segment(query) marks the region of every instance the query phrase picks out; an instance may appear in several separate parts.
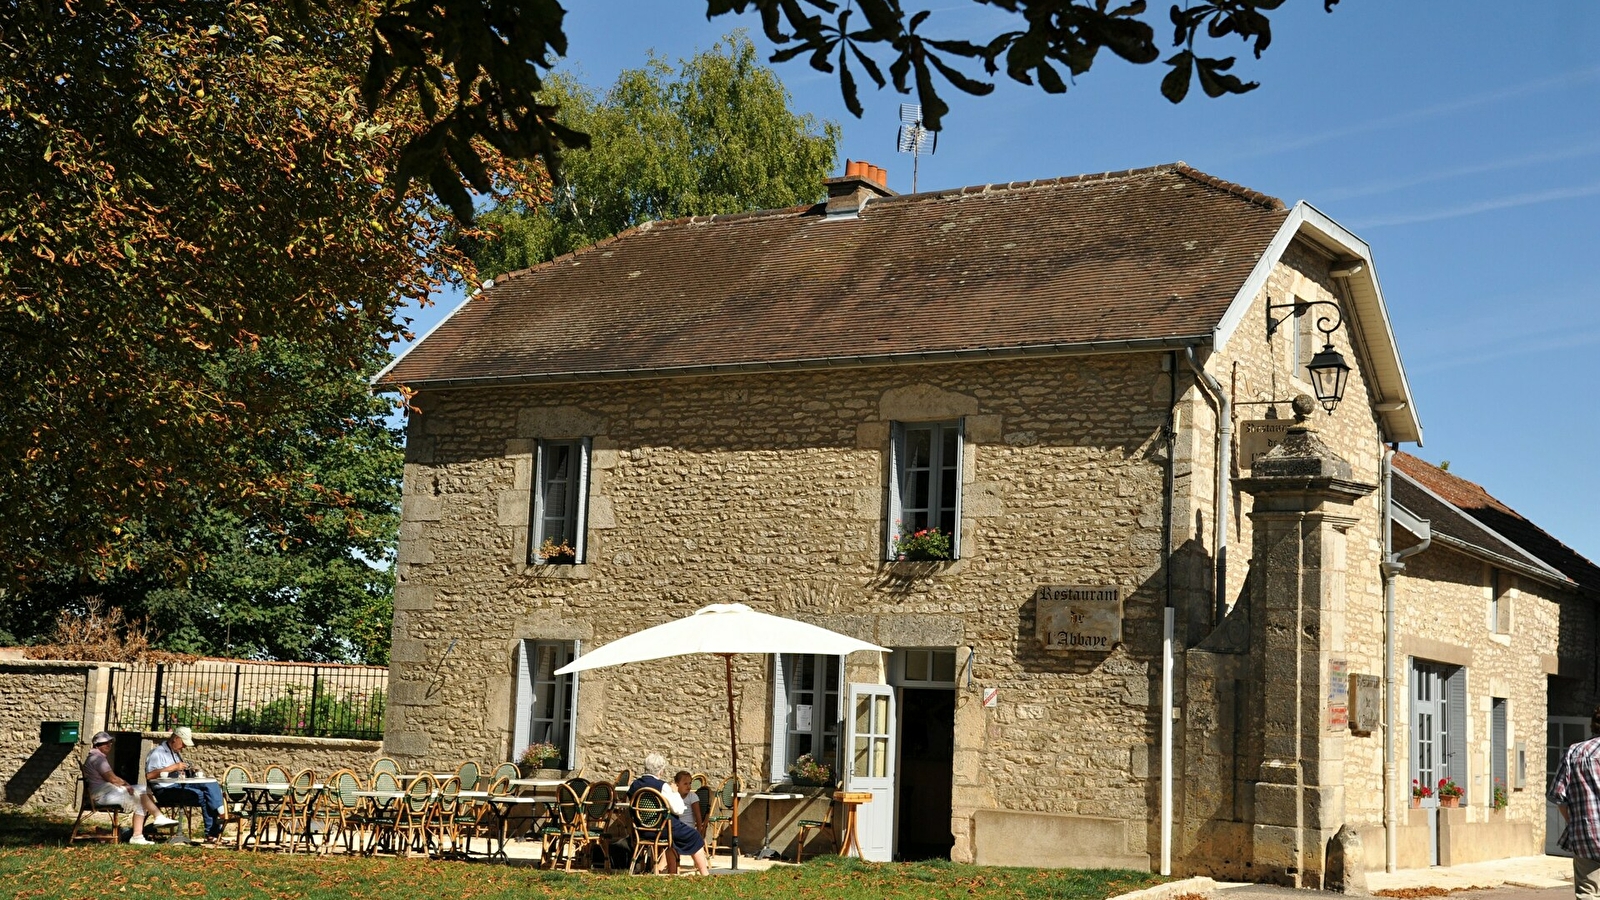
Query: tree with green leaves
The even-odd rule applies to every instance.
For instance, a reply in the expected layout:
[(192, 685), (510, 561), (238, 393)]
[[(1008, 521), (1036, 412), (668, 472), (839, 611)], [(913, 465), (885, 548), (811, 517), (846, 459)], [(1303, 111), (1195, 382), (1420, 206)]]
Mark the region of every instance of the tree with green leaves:
[[(319, 358), (280, 340), (263, 340), (257, 347), (220, 352), (213, 376), (221, 386), (235, 380), (276, 384), (296, 401), (275, 410), (282, 426), (247, 449), (262, 470), (307, 473), (284, 510), (250, 511), (211, 491), (199, 492), (173, 542), (141, 545), (142, 523), (129, 523), (131, 564), (113, 571), (61, 564), (12, 589), (0, 611), (0, 642), (27, 643), (48, 640), (59, 610), (87, 613), (99, 603), (141, 629), (154, 648), (185, 653), (275, 659), (386, 663), (392, 614), (393, 552), (397, 535), (402, 435), (387, 421), (394, 403), (370, 392), (366, 379), (388, 355), (373, 353), (366, 368), (352, 373), (329, 372)], [(190, 562), (183, 567), (159, 564), (173, 551)]]
[(674, 68), (654, 56), (642, 68), (625, 70), (602, 97), (567, 76), (557, 76), (546, 82), (546, 98), (561, 109), (565, 122), (589, 135), (589, 149), (565, 156), (547, 202), (509, 202), (479, 216), (479, 220), (496, 238), (473, 246), (479, 273), (494, 275), (537, 264), (590, 244), (645, 221), (783, 207), (816, 201), (822, 180), (835, 169), (839, 127), (790, 110), (790, 96), (774, 71), (761, 63), (750, 40), (738, 32)]

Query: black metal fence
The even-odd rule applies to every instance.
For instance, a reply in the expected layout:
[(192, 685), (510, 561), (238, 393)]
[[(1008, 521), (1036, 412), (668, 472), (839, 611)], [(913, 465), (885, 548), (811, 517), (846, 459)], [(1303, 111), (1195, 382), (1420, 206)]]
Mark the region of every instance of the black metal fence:
[(132, 664), (112, 672), (107, 714), (113, 730), (165, 730), (181, 725), (208, 732), (381, 739), (386, 698), (387, 670), (374, 667), (303, 664), (201, 662), (190, 664)]

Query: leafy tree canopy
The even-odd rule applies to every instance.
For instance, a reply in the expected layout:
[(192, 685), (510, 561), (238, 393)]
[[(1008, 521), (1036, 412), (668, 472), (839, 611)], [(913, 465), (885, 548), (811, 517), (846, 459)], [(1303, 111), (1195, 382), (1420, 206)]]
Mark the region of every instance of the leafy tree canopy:
[(640, 69), (625, 70), (602, 98), (565, 75), (548, 80), (543, 97), (559, 107), (568, 124), (590, 135), (589, 149), (566, 156), (547, 202), (511, 201), (481, 216), (479, 221), (499, 237), (473, 246), (479, 272), (494, 275), (541, 263), (649, 220), (782, 207), (814, 201), (835, 164), (839, 127), (790, 110), (788, 93), (772, 70), (759, 62), (753, 44), (739, 33), (686, 61), (677, 72), (657, 57)]
[[(386, 663), (392, 614), (393, 553), (398, 527), (398, 484), (402, 460), (400, 433), (385, 421), (392, 402), (369, 391), (366, 379), (387, 356), (374, 353), (364, 372), (330, 372), (318, 358), (281, 340), (264, 340), (256, 348), (222, 351), (216, 364), (220, 381), (276, 382), (293, 391), (298, 401), (279, 410), (284, 422), (247, 451), (262, 467), (304, 473), (282, 509), (249, 510), (212, 493), (197, 501), (170, 539), (148, 545), (140, 537), (149, 531), (137, 522), (130, 525), (132, 565), (114, 571), (59, 564), (13, 589), (0, 608), (0, 641), (28, 643), (48, 639), (59, 610), (91, 612), (98, 602), (141, 628), (154, 648), (185, 653), (279, 659)], [(158, 562), (172, 552), (194, 564), (182, 567), (164, 566)]]

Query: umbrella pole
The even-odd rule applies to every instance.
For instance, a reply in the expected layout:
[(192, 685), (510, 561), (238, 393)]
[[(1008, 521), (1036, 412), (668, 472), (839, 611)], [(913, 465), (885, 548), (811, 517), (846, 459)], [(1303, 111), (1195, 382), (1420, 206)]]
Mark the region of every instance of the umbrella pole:
[(739, 788), (743, 784), (738, 778), (737, 732), (735, 718), (735, 707), (733, 685), (732, 654), (723, 654), (725, 662), (726, 681), (732, 764), (732, 774), (735, 780), (735, 788), (731, 816), (732, 835), (731, 844), (731, 868), (737, 871), (739, 867)]

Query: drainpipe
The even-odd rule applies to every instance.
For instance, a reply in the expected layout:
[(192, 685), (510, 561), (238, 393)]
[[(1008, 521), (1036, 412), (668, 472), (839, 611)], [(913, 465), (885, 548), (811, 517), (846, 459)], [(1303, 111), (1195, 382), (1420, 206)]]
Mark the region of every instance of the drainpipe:
[(1218, 421), (1216, 455), (1217, 469), (1214, 503), (1215, 592), (1214, 601), (1215, 622), (1220, 623), (1228, 612), (1227, 593), (1227, 536), (1228, 506), (1231, 466), (1232, 404), (1219, 382), (1197, 364), (1192, 345), (1184, 348), (1186, 363), (1197, 376), (1197, 382), (1212, 399), (1217, 408)]
[(1393, 552), (1393, 526), (1392, 459), (1399, 445), (1392, 443), (1384, 451), (1381, 462), (1383, 559), (1381, 570), (1384, 586), (1384, 744), (1383, 769), (1384, 803), (1383, 817), (1386, 847), (1385, 870), (1391, 873), (1397, 870), (1398, 832), (1396, 808), (1400, 792), (1395, 745), (1396, 727), (1396, 655), (1395, 578), (1405, 567), (1402, 560), (1428, 549), (1431, 542), (1431, 529), (1418, 544), (1398, 553)]
[(1171, 875), (1173, 803), (1173, 689), (1175, 610), (1173, 599), (1172, 564), (1172, 521), (1175, 498), (1175, 461), (1177, 418), (1177, 363), (1175, 354), (1168, 353), (1162, 362), (1169, 381), (1169, 408), (1166, 429), (1167, 456), (1165, 478), (1162, 548), (1165, 579), (1165, 601), (1163, 611), (1162, 669), (1160, 748), (1160, 875)]

